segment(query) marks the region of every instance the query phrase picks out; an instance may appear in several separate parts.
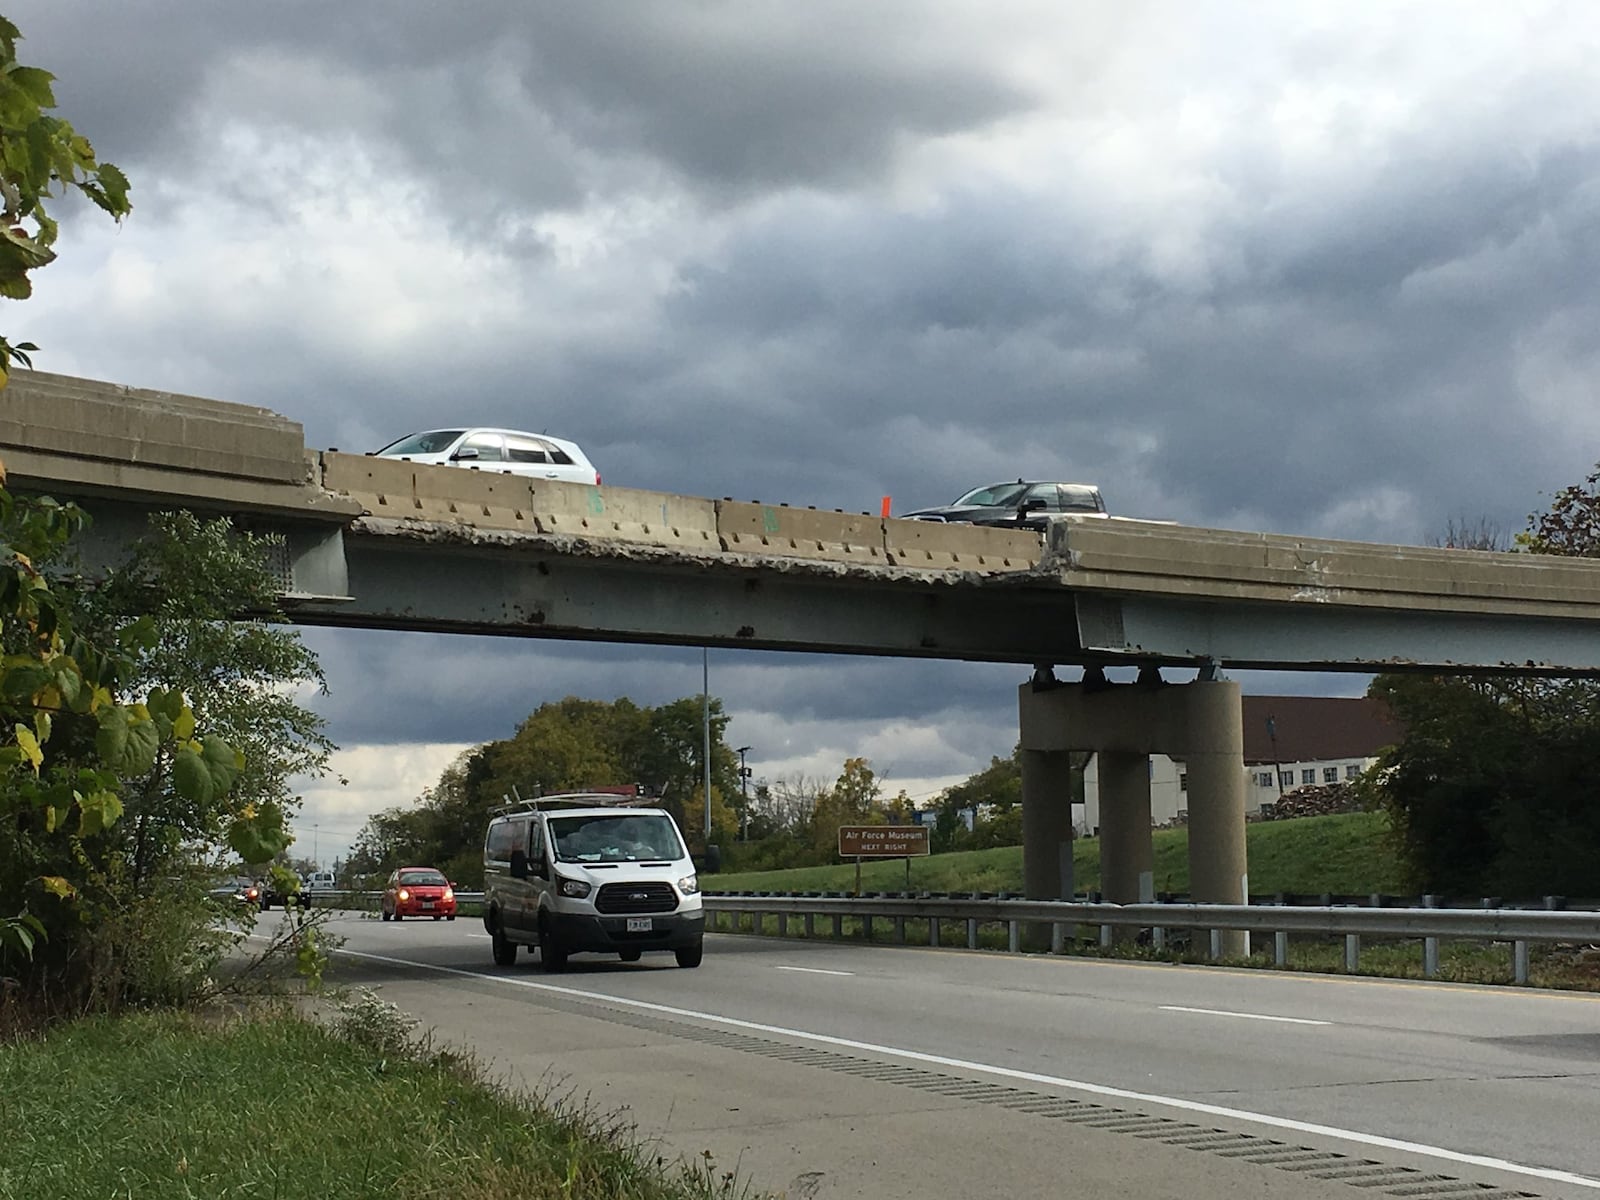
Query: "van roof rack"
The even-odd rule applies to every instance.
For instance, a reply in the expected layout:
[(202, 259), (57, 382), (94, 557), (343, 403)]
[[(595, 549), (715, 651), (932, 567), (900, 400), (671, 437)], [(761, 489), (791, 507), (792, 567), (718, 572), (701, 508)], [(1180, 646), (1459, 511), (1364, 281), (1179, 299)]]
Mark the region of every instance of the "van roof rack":
[(530, 812), (559, 807), (607, 807), (656, 808), (660, 807), (658, 799), (638, 795), (630, 796), (607, 792), (573, 792), (534, 797), (512, 801), (492, 809), (492, 815), (497, 816), (520, 812)]

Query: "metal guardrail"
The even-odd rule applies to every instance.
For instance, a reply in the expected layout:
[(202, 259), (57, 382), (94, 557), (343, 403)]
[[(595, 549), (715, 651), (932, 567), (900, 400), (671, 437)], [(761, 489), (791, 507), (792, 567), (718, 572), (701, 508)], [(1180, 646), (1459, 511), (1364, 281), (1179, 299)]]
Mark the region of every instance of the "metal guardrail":
[(1162, 950), (1174, 930), (1209, 930), (1211, 958), (1221, 958), (1221, 930), (1273, 935), (1275, 964), (1286, 966), (1289, 934), (1345, 936), (1345, 966), (1352, 971), (1358, 966), (1361, 936), (1424, 939), (1424, 975), (1432, 978), (1438, 971), (1438, 945), (1440, 938), (1513, 943), (1513, 975), (1517, 983), (1527, 983), (1530, 942), (1600, 942), (1600, 912), (1584, 910), (1398, 908), (1330, 906), (1173, 904), (1117, 904), (950, 896), (883, 896), (871, 897), (718, 893), (703, 897), (707, 912), (733, 914), (736, 932), (743, 914), (778, 914), (781, 934), (789, 916), (804, 919), (807, 936), (815, 936), (815, 917), (831, 918), (834, 937), (843, 937), (843, 921), (849, 916), (863, 923), (868, 937), (875, 917), (894, 921), (898, 940), (903, 941), (906, 918), (929, 922), (929, 945), (941, 945), (941, 922), (966, 922), (968, 947), (977, 949), (980, 924), (1005, 924), (1011, 952), (1020, 952), (1023, 924), (1048, 924), (1053, 952), (1062, 952), (1070, 929), (1085, 925), (1098, 927), (1100, 944), (1107, 947), (1131, 931), (1149, 929), (1153, 946)]

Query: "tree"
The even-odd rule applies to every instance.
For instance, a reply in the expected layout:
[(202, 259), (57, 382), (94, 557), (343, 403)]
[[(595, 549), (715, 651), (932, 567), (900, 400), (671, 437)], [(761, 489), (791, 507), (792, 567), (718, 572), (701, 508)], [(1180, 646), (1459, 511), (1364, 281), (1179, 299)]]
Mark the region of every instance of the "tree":
[[(365, 874), (386, 872), (404, 861), (434, 863), (462, 882), (480, 881), (482, 837), (490, 812), (508, 799), (604, 786), (639, 784), (645, 795), (663, 799), (692, 845), (703, 840), (704, 791), (702, 700), (696, 696), (653, 708), (640, 706), (625, 697), (607, 703), (570, 696), (541, 706), (521, 722), (512, 738), (483, 744), (456, 760), (410, 809), (390, 809), (369, 819), (358, 839), (350, 869)], [(724, 742), (725, 718), (720, 701), (711, 699), (713, 840), (731, 841), (737, 830), (737, 814), (725, 799), (737, 792), (737, 759)]]
[(241, 771), (227, 795), (184, 793), (174, 786), (181, 760), (164, 754), (127, 789), (130, 882), (137, 890), (154, 875), (169, 873), (172, 858), (194, 844), (215, 845), (227, 838), (249, 863), (265, 865), (280, 857), (290, 842), (286, 818), (300, 803), (290, 790), (291, 779), (324, 774), (332, 746), (321, 719), (295, 699), (304, 688), (326, 689), (318, 660), (278, 611), (277, 583), (267, 565), (277, 540), (235, 529), (227, 517), (203, 521), (190, 512), (158, 513), (128, 559), (85, 597), (86, 614), (114, 637), (132, 621), (151, 621), (156, 635), (133, 655), (132, 685), (178, 688), (189, 698), (197, 719), (245, 756)]
[(86, 522), (81, 510), (46, 499), (15, 498), (0, 486), (0, 715), (0, 904), (0, 912), (16, 914), (0, 921), (0, 960), (34, 962), (40, 941), (50, 940), (57, 972), (70, 963), (87, 932), (78, 908), (114, 885), (122, 867), (113, 848), (123, 810), (123, 779), (144, 775), (163, 755), (172, 764), (174, 786), (185, 798), (226, 795), (243, 765), (236, 751), (216, 734), (204, 734), (180, 689), (152, 686), (141, 704), (117, 699), (135, 676), (134, 656), (151, 647), (156, 629), (148, 619), (130, 622), (103, 646), (78, 631), (71, 594), (54, 585), (47, 570)]
[[(1415, 886), (1426, 891), (1529, 896), (1551, 893), (1593, 895), (1600, 888), (1600, 807), (1591, 802), (1596, 779), (1600, 779), (1600, 686), (1593, 681), (1510, 676), (1473, 678), (1387, 674), (1375, 677), (1368, 694), (1382, 698), (1406, 730), (1403, 741), (1385, 751), (1358, 787), (1368, 803), (1388, 811)], [(1526, 552), (1584, 557), (1600, 557), (1600, 470), (1555, 495), (1547, 512), (1532, 514), (1516, 542)], [(1465, 550), (1500, 549), (1498, 532), (1484, 522), (1474, 525), (1452, 523), (1442, 545)]]
[[(65, 120), (49, 113), (56, 105), (52, 87), (55, 77), (48, 71), (19, 64), (15, 46), (22, 36), (14, 24), (0, 16), (0, 297), (23, 300), (32, 294), (30, 272), (53, 261), (58, 225), (48, 212), (45, 203), (75, 189), (119, 222), (131, 209), (128, 179), (112, 164), (99, 162), (92, 145)], [(38, 348), (30, 342), (11, 343), (0, 335), (0, 387), (4, 386), (13, 360), (32, 365), (28, 354)]]
[(1518, 542), (1532, 552), (1577, 557), (1600, 557), (1600, 463), (1580, 484), (1569, 486), (1556, 493), (1547, 511), (1529, 515), (1529, 529), (1518, 537)]

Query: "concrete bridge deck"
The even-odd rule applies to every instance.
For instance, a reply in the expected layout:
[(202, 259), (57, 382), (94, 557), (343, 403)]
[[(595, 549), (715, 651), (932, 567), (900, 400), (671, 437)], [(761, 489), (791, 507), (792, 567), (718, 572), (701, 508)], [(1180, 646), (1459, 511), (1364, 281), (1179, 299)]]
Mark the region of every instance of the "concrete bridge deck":
[(1083, 517), (1055, 518), (1048, 534), (882, 518), (864, 514), (564, 483), (305, 448), (301, 425), (265, 409), (19, 370), (0, 403), (0, 451), (13, 487), (79, 499), (96, 514), (98, 544), (108, 556), (135, 534), (148, 512), (177, 506), (224, 513), (285, 536), (284, 591), (292, 616), (307, 623), (1040, 663), (1141, 663), (1364, 671), (1386, 667), (1600, 674), (1600, 561), (1376, 544)]

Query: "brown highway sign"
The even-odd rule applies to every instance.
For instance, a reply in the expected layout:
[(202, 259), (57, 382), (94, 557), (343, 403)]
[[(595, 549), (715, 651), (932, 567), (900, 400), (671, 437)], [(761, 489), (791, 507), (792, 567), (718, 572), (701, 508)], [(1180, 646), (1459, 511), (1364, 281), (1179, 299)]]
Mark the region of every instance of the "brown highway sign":
[(838, 831), (839, 855), (846, 858), (867, 857), (897, 857), (926, 856), (931, 853), (930, 830), (925, 826), (862, 825), (858, 826), (840, 826)]

